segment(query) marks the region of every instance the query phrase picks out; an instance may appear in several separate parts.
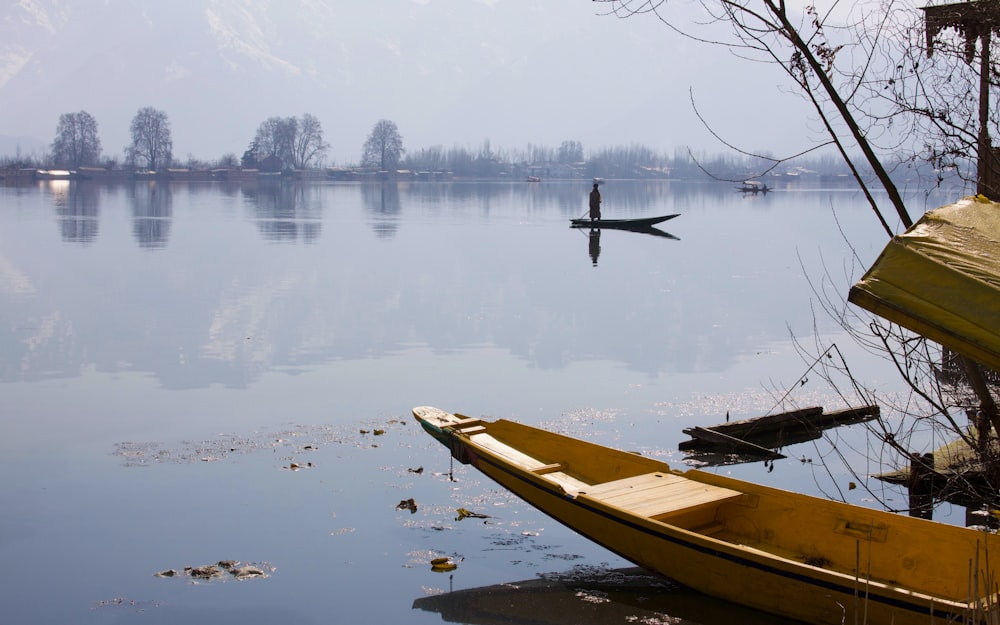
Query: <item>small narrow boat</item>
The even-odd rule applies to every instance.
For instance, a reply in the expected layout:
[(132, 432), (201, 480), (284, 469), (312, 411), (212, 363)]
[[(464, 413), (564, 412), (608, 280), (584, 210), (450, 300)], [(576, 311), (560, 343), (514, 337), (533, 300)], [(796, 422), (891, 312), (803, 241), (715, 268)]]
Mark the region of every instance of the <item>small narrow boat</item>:
[(624, 229), (629, 230), (649, 228), (655, 225), (679, 216), (679, 214), (670, 214), (672, 215), (626, 219), (603, 219), (593, 220), (588, 218), (574, 219), (571, 220), (571, 227), (578, 228), (591, 228)]
[(867, 623), (871, 624), (996, 623), (1000, 620), (1000, 594), (989, 552), (1000, 544), (995, 534), (793, 493), (696, 470), (674, 471), (666, 463), (501, 419), (490, 421), (448, 413), (433, 407), (416, 407), (412, 412), (425, 431), (445, 445), (459, 462), (470, 464), (533, 506), (577, 532), (638, 565), (713, 597), (814, 624)]
[(765, 194), (773, 190), (765, 184), (758, 181), (744, 181), (740, 187), (737, 187), (737, 191), (744, 193), (750, 193), (754, 194), (761, 193)]

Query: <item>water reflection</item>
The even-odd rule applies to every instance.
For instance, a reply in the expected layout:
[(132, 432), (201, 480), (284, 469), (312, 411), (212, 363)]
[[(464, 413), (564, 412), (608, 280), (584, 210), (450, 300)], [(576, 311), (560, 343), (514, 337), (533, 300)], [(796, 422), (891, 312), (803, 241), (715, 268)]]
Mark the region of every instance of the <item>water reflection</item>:
[[(601, 253), (601, 234), (602, 230), (599, 228), (590, 228), (587, 236), (588, 242), (588, 252), (593, 266), (597, 267), (599, 257)], [(645, 227), (622, 227), (614, 228), (617, 230), (637, 234), (641, 234), (664, 238), (672, 240), (679, 240), (679, 238), (667, 232), (651, 226)], [(574, 225), (573, 228), (582, 231), (585, 227), (579, 227)], [(621, 244), (625, 245), (624, 240)]]
[(442, 621), (472, 625), (573, 625), (580, 623), (674, 623), (678, 625), (728, 625), (735, 623), (750, 625), (791, 625), (797, 622), (766, 614), (703, 595), (637, 568), (619, 569), (581, 568), (562, 573), (547, 575), (541, 578), (448, 592), (415, 600), (412, 608), (440, 614)]
[[(172, 221), (178, 194), (185, 199), (203, 198), (209, 202), (220, 196), (242, 201), (264, 239), (272, 241), (313, 243), (320, 239), (328, 186), (323, 183), (300, 183), (275, 177), (243, 181), (225, 181), (214, 183), (166, 183), (155, 180), (117, 183), (58, 180), (17, 188), (22, 193), (44, 192), (56, 209), (63, 241), (89, 244), (98, 237), (101, 203), (115, 201), (118, 192), (125, 192), (131, 207), (133, 237), (141, 248), (164, 248), (170, 243)], [(467, 216), (469, 207), (483, 218), (517, 205), (528, 215), (542, 215), (556, 207), (561, 214), (573, 218), (586, 209), (588, 185), (577, 181), (556, 181), (543, 183), (497, 182), (408, 182), (382, 181), (345, 187), (359, 189), (364, 207), (372, 217), (371, 227), (379, 238), (393, 238), (399, 231), (404, 204), (439, 215), (457, 207)], [(647, 214), (654, 208), (703, 206), (709, 198), (723, 199), (728, 192), (717, 185), (696, 185), (630, 181), (613, 184), (606, 189), (608, 217), (618, 218)], [(652, 228), (646, 233), (673, 238), (670, 234)]]
[(401, 207), (399, 183), (392, 181), (384, 181), (379, 183), (362, 184), (361, 189), (361, 194), (366, 210), (373, 215), (372, 228), (378, 237), (384, 239), (392, 238), (397, 233), (399, 226), (399, 218), (402, 211)]
[(294, 242), (313, 243), (318, 240), (322, 231), (323, 206), (320, 193), (322, 186), (289, 183), (277, 179), (263, 181), (241, 187), (242, 194), (248, 204), (248, 208), (262, 236), (267, 240), (279, 242)]
[(159, 183), (155, 181), (133, 183), (129, 188), (128, 196), (132, 214), (132, 232), (140, 248), (155, 249), (165, 247), (169, 241), (173, 211), (172, 206), (172, 194), (169, 184)]
[(76, 185), (67, 180), (54, 180), (42, 183), (51, 195), (58, 219), (59, 227), (63, 241), (87, 244), (95, 240), (98, 234), (99, 193), (97, 187), (90, 185)]
[[(587, 201), (591, 186), (590, 181), (579, 181), (567, 180), (538, 183), (497, 181), (489, 182), (439, 182), (405, 185), (405, 195), (425, 205), (442, 205), (459, 204), (473, 206), (480, 215), (489, 215), (494, 207), (522, 206), (529, 215), (539, 210), (549, 211), (555, 206), (562, 215), (581, 218), (588, 215)], [(651, 206), (663, 203), (673, 197), (672, 184), (664, 182), (645, 183), (634, 181), (612, 184), (610, 194), (612, 206), (609, 217), (645, 212)]]
[[(43, 290), (30, 298), (8, 295), (0, 272), (0, 316), (12, 321), (0, 338), (14, 348), (3, 351), (3, 380), (77, 376), (85, 366), (149, 371), (168, 388), (245, 387), (270, 370), (311, 367), (331, 361), (375, 359), (425, 348), (436, 354), (493, 348), (540, 371), (555, 371), (581, 361), (613, 361), (656, 380), (665, 372), (720, 371), (766, 342), (787, 340), (789, 327), (813, 328), (816, 324), (807, 302), (811, 292), (795, 259), (798, 240), (835, 250), (844, 246), (839, 230), (816, 228), (817, 218), (828, 213), (829, 196), (807, 192), (766, 194), (774, 220), (750, 214), (729, 187), (612, 181), (604, 194), (644, 215), (679, 212), (683, 241), (665, 232), (567, 232), (567, 221), (584, 211), (585, 185), (578, 183), (284, 183), (163, 185), (154, 181), (112, 186), (76, 182), (9, 190), (7, 206), (50, 206), (64, 237), (47, 239), (30, 228), (39, 211), (0, 211), (0, 240), (10, 265)], [(51, 271), (51, 258), (65, 252), (65, 242), (94, 242), (98, 212), (111, 227), (81, 256)], [(842, 224), (847, 231), (858, 221), (884, 245), (867, 212), (846, 210)], [(162, 250), (159, 263), (141, 258), (123, 263), (137, 240), (139, 248)], [(310, 244), (274, 249), (259, 245), (260, 240)], [(337, 230), (321, 237), (323, 220), (335, 215)], [(114, 236), (131, 218), (132, 239)], [(174, 224), (185, 234), (181, 242), (170, 242)], [(106, 276), (100, 284), (83, 277)], [(404, 228), (414, 236), (395, 237)]]
[[(2, 534), (10, 578), (5, 597), (16, 622), (191, 622), (214, 618), (291, 622), (315, 621), (440, 623), (440, 616), (412, 603), (429, 583), (447, 586), (448, 578), (410, 565), (428, 552), (469, 555), (453, 579), (477, 586), (608, 558), (606, 552), (469, 475), (455, 491), (440, 485), (448, 454), (394, 415), (424, 401), (539, 420), (549, 414), (571, 430), (603, 438), (639, 440), (640, 451), (672, 452), (681, 420), (692, 416), (682, 402), (719, 378), (744, 401), (743, 387), (781, 376), (774, 359), (755, 356), (795, 328), (815, 328), (796, 256), (796, 239), (839, 255), (839, 235), (825, 224), (827, 197), (768, 195), (768, 219), (761, 219), (727, 189), (699, 194), (674, 184), (633, 192), (626, 181), (607, 185), (608, 209), (622, 197), (640, 214), (681, 213), (678, 243), (627, 232), (603, 234), (600, 271), (583, 259), (585, 232), (572, 232), (566, 221), (584, 211), (586, 185), (577, 183), (421, 185), (295, 184), (85, 185), (0, 189), (0, 380), (5, 383), (6, 503)], [(571, 616), (590, 606), (663, 623), (665, 614), (711, 624), (694, 606), (710, 609), (720, 602), (694, 597), (687, 613), (679, 590), (636, 582), (629, 590), (558, 576), (563, 589), (524, 604), (555, 602)], [(158, 569), (233, 557), (274, 561), (279, 573), (261, 584), (200, 588), (152, 577)], [(479, 606), (464, 622), (545, 622), (519, 611), (522, 595), (512, 594), (513, 606)], [(102, 234), (86, 246), (57, 235), (64, 217), (99, 215)], [(450, 524), (454, 509), (474, 502), (506, 513), (501, 526)], [(129, 455), (147, 449), (145, 469), (112, 469), (111, 444), (130, 440)], [(250, 593), (257, 604), (298, 605), (296, 614), (240, 610)], [(450, 611), (464, 590), (427, 601), (426, 609)], [(89, 609), (112, 596), (141, 600), (139, 607)], [(394, 511), (396, 502), (415, 496), (421, 512)], [(878, 246), (856, 238), (859, 249), (879, 252), (885, 235), (874, 229)], [(292, 472), (289, 463), (305, 457), (319, 469)], [(713, 622), (751, 622), (742, 612), (728, 612)], [(88, 576), (51, 562), (88, 562)], [(374, 221), (405, 235), (381, 240)], [(731, 363), (749, 353), (752, 363), (736, 368)], [(848, 209), (841, 224), (849, 232), (854, 222)], [(380, 600), (368, 601), (375, 578)], [(106, 545), (135, 545), (111, 554)], [(303, 540), (286, 540), (289, 526)]]

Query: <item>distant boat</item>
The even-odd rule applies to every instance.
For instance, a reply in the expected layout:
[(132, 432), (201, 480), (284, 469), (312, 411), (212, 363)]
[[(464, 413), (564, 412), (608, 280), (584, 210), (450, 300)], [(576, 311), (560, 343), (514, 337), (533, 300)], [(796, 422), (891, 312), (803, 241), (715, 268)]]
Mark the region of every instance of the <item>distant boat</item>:
[(740, 187), (737, 187), (737, 190), (743, 193), (750, 193), (754, 194), (761, 193), (765, 194), (772, 190), (764, 183), (757, 181), (744, 181)]
[(38, 180), (69, 180), (75, 178), (76, 176), (74, 171), (66, 170), (59, 170), (54, 169), (50, 170), (37, 170), (34, 177)]
[(538, 182), (541, 180), (540, 177), (536, 176), (529, 175), (528, 177), (527, 175), (527, 182)]
[(710, 596), (814, 624), (868, 623), (906, 625), (942, 623), (995, 624), (1000, 616), (995, 552), (991, 561), (989, 553), (1000, 541), (995, 534), (794, 493), (693, 469), (681, 472), (658, 460), (502, 419), (492, 421), (461, 416), (426, 406), (412, 409), (422, 429), (447, 447), (454, 459), (469, 464), (533, 506), (591, 540), (641, 566)]

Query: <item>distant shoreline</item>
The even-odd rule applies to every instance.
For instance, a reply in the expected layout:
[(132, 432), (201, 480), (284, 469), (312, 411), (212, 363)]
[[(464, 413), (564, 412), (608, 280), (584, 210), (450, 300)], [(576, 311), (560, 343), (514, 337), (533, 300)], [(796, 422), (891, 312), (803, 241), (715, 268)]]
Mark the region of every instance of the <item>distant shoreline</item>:
[[(506, 182), (530, 184), (543, 184), (547, 182), (588, 182), (593, 179), (582, 175), (545, 178), (535, 175), (502, 174), (495, 176), (479, 176), (457, 175), (450, 171), (375, 170), (363, 168), (324, 168), (270, 172), (246, 168), (169, 168), (157, 171), (138, 171), (85, 167), (72, 169), (0, 168), (0, 179), (6, 185), (56, 180), (107, 182), (150, 181), (231, 182), (322, 182), (329, 181), (352, 182)], [(771, 174), (758, 180), (765, 181), (769, 191), (777, 187), (812, 183), (835, 184), (839, 186), (857, 186), (857, 182), (849, 175), (808, 172), (792, 174)], [(703, 182), (723, 184), (735, 184), (737, 189), (747, 189), (746, 184), (737, 180), (718, 180), (705, 175), (697, 177), (672, 176), (662, 172), (655, 176), (643, 171), (643, 176), (599, 179), (603, 184), (607, 180), (631, 180), (691, 182)]]

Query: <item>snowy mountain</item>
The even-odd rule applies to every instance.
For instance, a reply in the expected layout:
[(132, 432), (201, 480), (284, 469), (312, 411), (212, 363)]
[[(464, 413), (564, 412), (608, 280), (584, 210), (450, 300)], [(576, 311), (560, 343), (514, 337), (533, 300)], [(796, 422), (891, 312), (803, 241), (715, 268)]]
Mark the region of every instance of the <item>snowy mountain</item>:
[(656, 19), (597, 17), (595, 5), (585, 0), (554, 2), (533, 0), (209, 0), (8, 0), (0, 9), (0, 134), (52, 142), (60, 114), (85, 110), (97, 119), (105, 155), (119, 157), (128, 139), (128, 125), (137, 110), (148, 105), (164, 111), (171, 122), (175, 158), (215, 159), (226, 153), (241, 154), (264, 119), (310, 113), (319, 118), (332, 148), (327, 161), (342, 164), (356, 161), (372, 124), (385, 117), (397, 123), (407, 148), (464, 146), (523, 147), (530, 143), (556, 147), (564, 140), (582, 141), (586, 148), (637, 143), (658, 147), (693, 144), (688, 85), (703, 81), (711, 101), (720, 83), (761, 85), (730, 59), (727, 67), (715, 64), (709, 81), (704, 70), (714, 62), (705, 55), (703, 65), (689, 62), (712, 51), (670, 34)]

